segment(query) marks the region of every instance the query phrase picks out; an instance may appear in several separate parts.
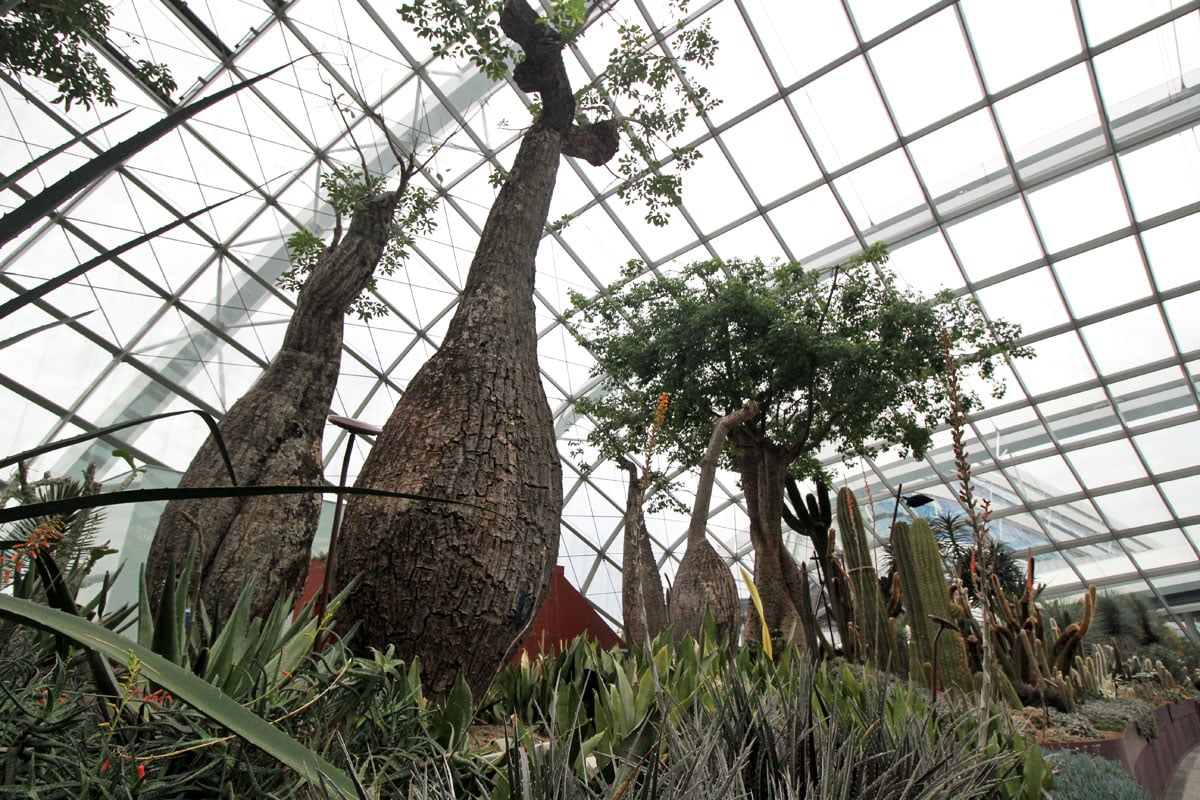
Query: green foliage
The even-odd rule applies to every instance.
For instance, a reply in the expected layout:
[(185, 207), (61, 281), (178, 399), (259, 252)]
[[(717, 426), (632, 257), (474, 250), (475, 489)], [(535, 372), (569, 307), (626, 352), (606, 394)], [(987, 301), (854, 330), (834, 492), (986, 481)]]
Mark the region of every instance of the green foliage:
[[(95, 540), (105, 517), (102, 510), (80, 510), (66, 515), (39, 516), (14, 522), (3, 529), (0, 541), (0, 588), (9, 588), (16, 597), (43, 599), (46, 595), (36, 579), (32, 557), (36, 550), (43, 549), (54, 559), (72, 597), (98, 560), (115, 551)], [(14, 474), (0, 496), (0, 507), (13, 501), (21, 505), (50, 502), (95, 495), (104, 489), (95, 479), (95, 465), (89, 465), (80, 481), (69, 477), (45, 477), (31, 482), (23, 465)]]
[(500, 80), (506, 75), (514, 56), (513, 48), (505, 40), (499, 28), (499, 16), (504, 0), (414, 0), (400, 5), (398, 11), (403, 21), (412, 26), (420, 37), (431, 41), (433, 55), (445, 58), (466, 58), (492, 80)]
[(1077, 711), (1086, 717), (1096, 730), (1121, 732), (1131, 723), (1135, 723), (1138, 735), (1147, 740), (1155, 738), (1158, 734), (1158, 726), (1155, 705), (1145, 700), (1133, 697), (1118, 697), (1114, 698), (1100, 698), (1087, 700), (1077, 705)]
[[(101, 0), (24, 0), (0, 17), (0, 65), (7, 71), (40, 77), (56, 85), (59, 95), (53, 100), (69, 109), (76, 101), (88, 109), (96, 102), (110, 106), (115, 105), (113, 86), (107, 72), (87, 44), (87, 39), (106, 40), (112, 10)], [(139, 60), (134, 65), (135, 72), (158, 92), (168, 96), (177, 86), (165, 65)]]
[[(972, 711), (945, 700), (937, 702), (883, 674), (828, 664), (816, 666), (792, 645), (785, 645), (774, 662), (746, 648), (731, 657), (707, 638), (699, 644), (660, 637), (648, 652), (635, 648), (627, 656), (599, 651), (592, 644), (576, 642), (560, 658), (526, 662), (503, 671), (486, 707), (491, 719), (513, 712), (517, 731), (541, 730), (548, 738), (540, 757), (510, 746), (507, 756), (514, 768), (496, 796), (608, 797), (628, 791), (635, 797), (751, 798), (960, 797), (1038, 798), (1048, 776), (1038, 745), (1019, 736), (1003, 716), (981, 721)], [(985, 726), (984, 749), (978, 748), (980, 725)], [(552, 778), (544, 777), (548, 762), (557, 768)], [(514, 707), (506, 699), (518, 695), (525, 699)]]
[[(329, 246), (318, 236), (303, 228), (292, 234), (286, 242), (291, 267), (279, 276), (277, 283), (286, 290), (299, 292), (318, 261), (332, 248), (337, 246), (343, 218), (351, 217), (367, 197), (384, 191), (382, 177), (365, 177), (363, 172), (343, 165), (321, 176), (320, 184), (337, 218), (335, 238)], [(386, 315), (388, 310), (386, 305), (374, 297), (377, 276), (390, 277), (400, 269), (409, 256), (417, 236), (430, 234), (436, 226), (436, 200), (421, 187), (407, 186), (394, 214), (391, 235), (372, 277), (363, 291), (347, 310), (363, 321)]]
[[(708, 20), (686, 26), (679, 22), (663, 24), (664, 36), (632, 22), (618, 22), (617, 41), (599, 78), (576, 93), (576, 113), (580, 123), (616, 118), (630, 147), (617, 160), (618, 194), (626, 202), (643, 204), (647, 221), (658, 226), (667, 224), (669, 210), (681, 202), (682, 173), (694, 165), (700, 154), (672, 144), (690, 119), (704, 115), (720, 104), (697, 78), (696, 71), (712, 67), (719, 44)], [(400, 17), (431, 43), (435, 57), (464, 58), (494, 81), (502, 79), (516, 61), (517, 53), (501, 32), (499, 22), (504, 0), (412, 0), (399, 6)], [(549, 39), (566, 42), (583, 33), (594, 11), (606, 8), (604, 3), (587, 4), (584, 0), (554, 0), (542, 20)], [(687, 12), (687, 2), (670, 3), (672, 13), (681, 19)], [(541, 112), (540, 101), (530, 104), (535, 116)], [(610, 3), (604, 13), (612, 13)]]
[[(343, 791), (353, 791), (353, 785), (345, 774), (319, 756), (270, 726), (262, 719), (190, 672), (104, 628), (71, 615), (24, 600), (0, 595), (0, 613), (7, 618), (46, 627), (127, 666), (126, 694), (117, 700), (122, 704), (142, 701), (133, 699), (133, 689), (139, 679), (149, 680), (169, 691), (174, 697), (184, 700), (311, 780), (320, 774)], [(114, 718), (124, 720), (123, 714)], [(118, 723), (110, 721), (109, 728)]]
[(1056, 800), (1150, 800), (1151, 795), (1139, 786), (1119, 764), (1102, 758), (1078, 752), (1063, 750), (1054, 754), (1051, 760), (1054, 775), (1053, 796)]
[(1018, 326), (984, 319), (976, 304), (942, 293), (928, 298), (898, 286), (883, 245), (876, 245), (828, 277), (794, 263), (768, 265), (760, 260), (695, 262), (673, 276), (648, 275), (642, 262), (629, 262), (618, 281), (592, 300), (573, 294), (571, 316), (577, 338), (598, 359), (594, 374), (606, 376), (606, 393), (579, 401), (577, 409), (594, 417), (597, 431), (588, 438), (599, 448), (648, 428), (654, 405), (645, 398), (669, 392), (673, 409), (662, 427), (662, 451), (684, 465), (698, 462), (710, 434), (711, 421), (754, 399), (760, 406), (751, 434), (798, 455), (792, 472), (816, 477), (821, 471), (814, 454), (829, 444), (848, 457), (877, 453), (879, 442), (893, 442), (919, 456), (930, 444), (930, 426), (944, 418), (948, 410), (941, 377), (945, 362), (938, 340), (939, 331), (949, 329), (958, 359), (989, 379), (1004, 355), (1022, 357), (1030, 351), (1013, 345)]

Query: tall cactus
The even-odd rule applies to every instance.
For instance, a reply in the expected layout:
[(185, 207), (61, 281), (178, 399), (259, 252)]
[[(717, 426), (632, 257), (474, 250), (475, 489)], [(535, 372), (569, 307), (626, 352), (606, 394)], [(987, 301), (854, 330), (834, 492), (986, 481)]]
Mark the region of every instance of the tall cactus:
[[(901, 522), (893, 527), (891, 539), (894, 560), (901, 579), (901, 587), (916, 664), (930, 664), (931, 673), (924, 677), (933, 685), (935, 673), (938, 685), (952, 687), (968, 693), (973, 690), (973, 676), (968, 663), (965, 643), (957, 628), (942, 630), (938, 637), (939, 620), (954, 620), (957, 616), (952, 609), (943, 564), (934, 534), (926, 521), (917, 519), (912, 526)], [(935, 670), (934, 645), (936, 636), (937, 645)]]
[(837, 495), (837, 519), (844, 550), (846, 570), (853, 593), (855, 614), (854, 625), (866, 650), (862, 660), (870, 660), (883, 669), (894, 669), (899, 665), (895, 662), (897, 650), (894, 634), (871, 557), (861, 513), (853, 493), (849, 488), (842, 488)]
[[(824, 589), (822, 596), (829, 615), (835, 621), (839, 640), (845, 644), (851, 643), (850, 623), (853, 617), (853, 609), (848, 589), (841, 578), (843, 571), (834, 553), (833, 519), (829, 488), (822, 480), (816, 480), (816, 494), (802, 495), (797, 482), (791, 475), (785, 479), (786, 501), (782, 508), (784, 522), (794, 531), (811, 540), (817, 569), (817, 579)], [(814, 632), (823, 651), (831, 653), (833, 648), (819, 628)], [(801, 615), (807, 617), (807, 613), (800, 608)]]

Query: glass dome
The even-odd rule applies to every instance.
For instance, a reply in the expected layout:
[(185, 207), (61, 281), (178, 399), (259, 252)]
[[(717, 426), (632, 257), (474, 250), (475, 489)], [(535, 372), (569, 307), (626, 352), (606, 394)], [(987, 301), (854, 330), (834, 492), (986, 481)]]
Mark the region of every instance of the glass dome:
[[(659, 270), (713, 256), (795, 259), (811, 267), (831, 267), (874, 241), (885, 241), (907, 286), (974, 294), (988, 315), (1021, 323), (1038, 357), (1008, 366), (1009, 393), (969, 417), (968, 446), (979, 492), (992, 501), (994, 531), (1019, 554), (1033, 553), (1049, 596), (1069, 596), (1086, 586), (1150, 595), (1182, 624), (1200, 607), (1200, 271), (1195, 251), (1200, 228), (1200, 2), (1069, 0), (886, 2), (878, 0), (712, 0), (689, 7), (690, 18), (711, 20), (722, 50), (704, 81), (724, 102), (683, 136), (703, 157), (685, 179), (683, 204), (660, 229), (617, 199), (615, 174), (564, 159), (550, 216), (571, 223), (546, 233), (537, 258), (541, 370), (560, 438), (566, 497), (559, 560), (571, 580), (610, 618), (619, 620), (623, 473), (574, 446), (588, 430), (572, 401), (595, 388), (590, 358), (564, 326), (568, 292), (599, 293), (630, 258)], [(0, 72), (0, 211), (7, 212), (108, 147), (185, 105), (251, 76), (282, 69), (210, 108), (131, 158), (0, 249), (0, 302), (178, 218), (221, 204), (119, 255), (1, 320), (0, 453), (12, 453), (165, 411), (199, 407), (218, 417), (248, 388), (278, 347), (295, 298), (274, 284), (288, 263), (284, 239), (300, 227), (327, 232), (333, 219), (319, 196), (320, 175), (347, 163), (384, 171), (394, 165), (393, 144), (426, 160), (420, 182), (441, 199), (436, 232), (419, 240), (406, 269), (378, 282), (378, 297), (392, 313), (366, 323), (350, 318), (333, 413), (379, 424), (443, 335), (503, 167), (529, 118), (527, 99), (510, 83), (492, 83), (465, 65), (435, 59), (389, 4), (365, 0), (115, 0), (108, 40), (97, 47), (115, 85), (117, 106), (63, 109), (48, 83)], [(34, 472), (73, 473), (92, 461), (106, 477), (129, 470), (117, 448), (147, 467), (143, 485), (172, 485), (206, 433), (201, 420), (189, 415), (157, 421), (38, 458)], [(850, 466), (826, 459), (840, 481), (871, 497), (883, 529), (897, 491), (926, 493), (951, 509), (958, 483), (947, 430), (922, 462), (889, 456)], [(599, 72), (622, 20), (654, 28), (665, 18), (658, 3), (618, 3), (569, 50), (569, 68), (578, 78)], [(735, 475), (719, 475), (710, 520), (711, 538), (728, 561), (749, 565), (753, 556)], [(664, 574), (674, 574), (687, 519), (665, 510), (647, 519)], [(110, 513), (114, 542), (134, 554), (153, 530), (153, 507)], [(143, 58), (167, 64), (181, 88), (168, 99), (136, 79), (129, 64)], [(325, 440), (326, 479), (336, 482), (347, 435), (331, 424)], [(351, 460), (352, 477), (370, 443), (358, 439)], [(385, 120), (383, 132), (361, 106)]]

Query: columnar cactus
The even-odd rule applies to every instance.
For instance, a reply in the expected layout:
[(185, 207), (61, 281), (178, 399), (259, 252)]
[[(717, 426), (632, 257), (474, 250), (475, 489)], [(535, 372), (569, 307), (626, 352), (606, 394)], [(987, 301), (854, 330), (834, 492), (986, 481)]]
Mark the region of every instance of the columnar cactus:
[(846, 572), (853, 592), (854, 606), (854, 626), (865, 649), (862, 660), (870, 660), (882, 668), (897, 668), (895, 661), (897, 650), (894, 633), (868, 547), (862, 516), (852, 491), (842, 487), (837, 496), (837, 520), (844, 550)]
[[(891, 538), (894, 562), (901, 579), (901, 588), (914, 655), (913, 664), (929, 665), (925, 678), (931, 684), (971, 693), (974, 683), (963, 638), (954, 622), (960, 615), (951, 605), (944, 567), (935, 537), (927, 522), (919, 519), (911, 526), (901, 522), (893, 527)], [(935, 636), (936, 640), (936, 669), (935, 664)]]

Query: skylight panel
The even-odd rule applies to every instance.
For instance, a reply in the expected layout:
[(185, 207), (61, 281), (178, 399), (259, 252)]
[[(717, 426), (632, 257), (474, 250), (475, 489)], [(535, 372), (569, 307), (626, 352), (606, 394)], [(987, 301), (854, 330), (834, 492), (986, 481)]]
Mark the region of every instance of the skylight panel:
[(986, 197), (1011, 190), (1013, 183), (1005, 159), (1004, 151), (989, 112), (981, 110), (926, 135), (910, 143), (909, 149), (919, 173), (940, 214), (951, 214), (970, 204), (979, 202)]
[(1200, 292), (1194, 292), (1183, 296), (1167, 300), (1163, 304), (1173, 333), (1180, 350), (1186, 352), (1200, 349)]
[(1136, 453), (1128, 441), (1122, 439), (1073, 450), (1067, 453), (1067, 458), (1087, 487), (1101, 487), (1146, 478), (1146, 473), (1140, 462)]
[(1148, 296), (1151, 291), (1136, 243), (1132, 237), (1126, 237), (1110, 244), (1088, 250), (1070, 258), (1055, 262), (1053, 268), (1061, 284), (1073, 317), (1082, 318)]
[(701, 157), (684, 176), (686, 208), (703, 233), (709, 233), (731, 219), (736, 219), (753, 211), (754, 207), (741, 181), (731, 168), (728, 160), (714, 141), (710, 140), (697, 149)]
[[(1125, 541), (1138, 565), (1143, 571), (1177, 569), (1182, 565), (1196, 561), (1195, 550), (1181, 531), (1168, 529), (1145, 535), (1131, 538)], [(1153, 582), (1160, 591), (1182, 579), (1188, 584), (1194, 583), (1194, 575), (1174, 579), (1169, 576), (1156, 577)]]
[(1055, 253), (1128, 226), (1130, 222), (1122, 198), (1118, 181), (1111, 162), (1107, 162), (1043, 187), (1029, 193), (1029, 201), (1036, 224), (1050, 253)]
[(1155, 488), (1150, 485), (1132, 489), (1098, 495), (1093, 498), (1096, 504), (1112, 526), (1117, 529), (1128, 527), (1166, 523), (1172, 519), (1172, 515)]
[[(145, 59), (153, 63), (166, 63), (178, 85), (178, 89), (173, 95), (173, 100), (190, 87), (192, 81), (205, 77), (220, 65), (220, 57), (163, 4), (153, 4), (125, 2), (113, 4), (108, 39), (133, 60)], [(258, 23), (270, 18), (266, 9), (260, 8), (257, 15)], [(223, 43), (233, 49), (241, 37), (240, 33), (237, 38)], [(116, 78), (116, 70), (110, 70), (110, 77)], [(140, 101), (146, 102), (146, 95), (142, 91)], [(241, 33), (248, 32), (248, 26)]]
[(1036, 343), (1037, 358), (1017, 362), (1016, 370), (1033, 396), (1059, 388), (1094, 379), (1096, 375), (1090, 366), (1077, 333), (1069, 332)]
[(747, 10), (749, 18), (783, 85), (790, 85), (854, 49), (857, 43), (839, 0), (812, 0), (802, 3), (769, 3), (762, 0), (748, 0), (743, 5)]
[(858, 230), (865, 231), (875, 228), (925, 205), (921, 190), (907, 158), (902, 151), (893, 151), (835, 180), (834, 185), (847, 207)]
[(1195, 126), (1140, 148), (1121, 154), (1119, 158), (1122, 174), (1126, 182), (1135, 218), (1141, 221), (1200, 201), (1200, 126)]
[[(760, 203), (767, 204), (812, 182), (820, 177), (820, 171), (785, 102), (778, 101), (722, 133), (722, 138)], [(763, 142), (769, 139), (771, 147), (764, 147)]]
[[(1108, 579), (1119, 576), (1137, 579), (1136, 567), (1127, 555), (1115, 546), (1107, 544), (1091, 544), (1080, 547), (1067, 549), (1064, 554), (1067, 560), (1085, 576), (1084, 580), (1088, 583), (1096, 580), (1106, 583)], [(1144, 589), (1144, 583), (1136, 588)]]
[[(720, 43), (713, 68), (695, 71), (695, 79), (709, 89), (713, 97), (724, 100), (708, 115), (713, 124), (720, 125), (748, 106), (774, 95), (777, 88), (736, 4), (720, 2), (705, 18), (712, 21), (712, 31)], [(689, 129), (690, 136), (701, 133), (701, 129)]]
[(1180, 423), (1171, 427), (1139, 434), (1134, 437), (1134, 441), (1153, 472), (1162, 473), (1185, 469), (1192, 469), (1197, 467), (1196, 451), (1200, 451), (1200, 420)]
[(909, 134), (981, 99), (982, 94), (954, 8), (948, 8), (874, 47), (868, 54), (877, 72), (889, 105), (895, 116), (901, 133)]
[(995, 111), (1007, 146), (1023, 178), (1027, 180), (1057, 170), (1074, 159), (1085, 158), (1103, 148), (1105, 144), (1101, 130), (1101, 121), (1086, 67), (1080, 65), (1045, 79), (995, 103)]
[(1173, 418), (1178, 419), (1193, 414), (1196, 408), (1193, 396), (1179, 367), (1172, 365), (1165, 368), (1141, 373), (1110, 384), (1110, 390), (1123, 420), (1131, 426), (1140, 429), (1159, 424)]
[(1195, 243), (1200, 237), (1200, 214), (1191, 214), (1180, 219), (1148, 229), (1141, 235), (1156, 286), (1160, 291), (1193, 283), (1200, 279), (1196, 266)]
[(712, 244), (721, 257), (760, 258), (768, 262), (774, 259), (782, 261), (788, 260), (776, 237), (762, 218), (754, 218), (711, 240)]
[(1102, 374), (1112, 374), (1149, 362), (1171, 357), (1174, 349), (1163, 325), (1158, 308), (1146, 308), (1125, 314), (1115, 318), (1084, 327), (1081, 332), (1095, 358), (1097, 367)]
[(850, 0), (849, 6), (863, 41), (868, 41), (934, 4), (929, 0)]
[(947, 226), (947, 235), (969, 278), (975, 282), (1015, 267), (1040, 259), (1043, 254), (1023, 203), (1016, 199), (1010, 199), (992, 208)]
[(1200, 15), (1190, 14), (1152, 30), (1113, 49), (1097, 55), (1094, 59), (1096, 74), (1104, 104), (1114, 122), (1130, 112), (1180, 92), (1186, 86), (1194, 86), (1197, 82), (1196, 70), (1200, 70)]
[(1022, 463), (1017, 467), (1008, 468), (1008, 471), (1015, 474), (1023, 485), (1034, 487), (1030, 494), (1030, 501), (1081, 491), (1081, 487), (1068, 465), (1066, 459), (1061, 455), (1055, 453), (1035, 461)]
[(1084, 25), (1089, 43), (1094, 46), (1102, 43), (1182, 4), (1179, 0), (1143, 0), (1139, 2), (1110, 2), (1110, 0), (1080, 0), (1079, 4), (1081, 9)]
[[(261, 3), (248, 0), (189, 0), (187, 7), (200, 21), (219, 37), (223, 44), (230, 48), (234, 48), (250, 33), (252, 28), (260, 28), (271, 20), (270, 10)], [(115, 10), (134, 3), (130, 2), (114, 3)], [(145, 18), (146, 12), (144, 4), (137, 4), (140, 14)], [(168, 15), (164, 7), (161, 13)]]
[(935, 230), (890, 250), (891, 264), (901, 279), (910, 286), (926, 293), (933, 293), (943, 288), (956, 289), (963, 285), (962, 275), (941, 232)]
[(826, 169), (832, 171), (855, 161), (894, 142), (895, 133), (864, 61), (859, 57), (822, 77), (791, 95), (805, 129)]
[(1035, 270), (1006, 280), (1001, 283), (978, 290), (976, 294), (988, 316), (1021, 325), (1026, 336), (1066, 323), (1069, 319), (1050, 271), (1043, 266)]
[(1081, 46), (1070, 0), (1020, 0), (1001, 4), (984, 0), (964, 0), (962, 9), (967, 27), (988, 92), (995, 93), (1080, 53)]
[(808, 256), (848, 239), (853, 240), (854, 234), (828, 186), (823, 185), (788, 203), (769, 212), (770, 217), (782, 235), (790, 250), (802, 261)]

